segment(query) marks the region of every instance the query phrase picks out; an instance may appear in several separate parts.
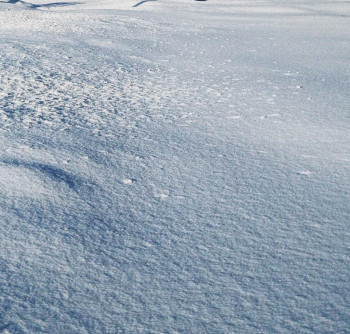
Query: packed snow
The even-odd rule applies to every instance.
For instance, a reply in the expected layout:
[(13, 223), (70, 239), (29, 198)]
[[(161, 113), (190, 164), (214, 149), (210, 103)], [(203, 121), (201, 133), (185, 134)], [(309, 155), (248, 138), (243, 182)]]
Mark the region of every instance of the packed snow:
[(282, 0), (147, 0), (83, 0), (59, 2), (48, 0), (0, 0), (0, 333), (350, 333), (350, 121), (350, 1)]

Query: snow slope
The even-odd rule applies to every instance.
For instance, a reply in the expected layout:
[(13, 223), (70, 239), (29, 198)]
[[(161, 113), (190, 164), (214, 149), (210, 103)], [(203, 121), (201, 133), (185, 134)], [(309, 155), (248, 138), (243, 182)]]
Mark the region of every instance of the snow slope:
[(263, 1), (210, 0), (206, 1), (166, 0), (139, 2), (133, 0), (58, 2), (35, 0), (0, 2), (0, 332), (7, 333), (346, 333), (350, 331), (349, 308), (350, 125), (349, 121), (350, 99), (350, 3), (346, 1)]

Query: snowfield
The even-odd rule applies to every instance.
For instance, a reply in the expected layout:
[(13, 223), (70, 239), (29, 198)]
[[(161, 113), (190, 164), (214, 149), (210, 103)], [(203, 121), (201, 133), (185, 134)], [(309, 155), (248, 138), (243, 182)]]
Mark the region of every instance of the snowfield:
[(201, 1), (185, 0), (90, 0), (55, 2), (48, 0), (0, 1), (0, 333), (350, 333), (350, 327), (350, 57), (350, 1), (216, 0)]

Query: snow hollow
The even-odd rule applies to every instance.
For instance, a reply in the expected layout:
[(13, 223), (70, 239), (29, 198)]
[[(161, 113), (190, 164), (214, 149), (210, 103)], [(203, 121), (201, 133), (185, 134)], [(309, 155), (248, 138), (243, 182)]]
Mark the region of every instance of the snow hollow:
[(216, 0), (201, 1), (187, 0), (84, 0), (57, 2), (46, 0), (0, 0), (0, 333), (350, 333), (350, 248), (349, 228), (350, 214), (350, 1)]

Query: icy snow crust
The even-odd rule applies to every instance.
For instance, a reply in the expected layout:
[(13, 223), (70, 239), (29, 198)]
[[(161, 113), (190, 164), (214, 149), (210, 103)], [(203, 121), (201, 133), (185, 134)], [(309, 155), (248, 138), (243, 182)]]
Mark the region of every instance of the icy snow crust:
[(345, 333), (350, 331), (349, 259), (350, 165), (349, 121), (350, 99), (350, 3), (346, 1), (205, 1), (165, 0), (141, 2), (127, 0), (54, 3), (34, 0), (30, 2), (0, 2), (0, 143), (0, 331), (10, 333)]

